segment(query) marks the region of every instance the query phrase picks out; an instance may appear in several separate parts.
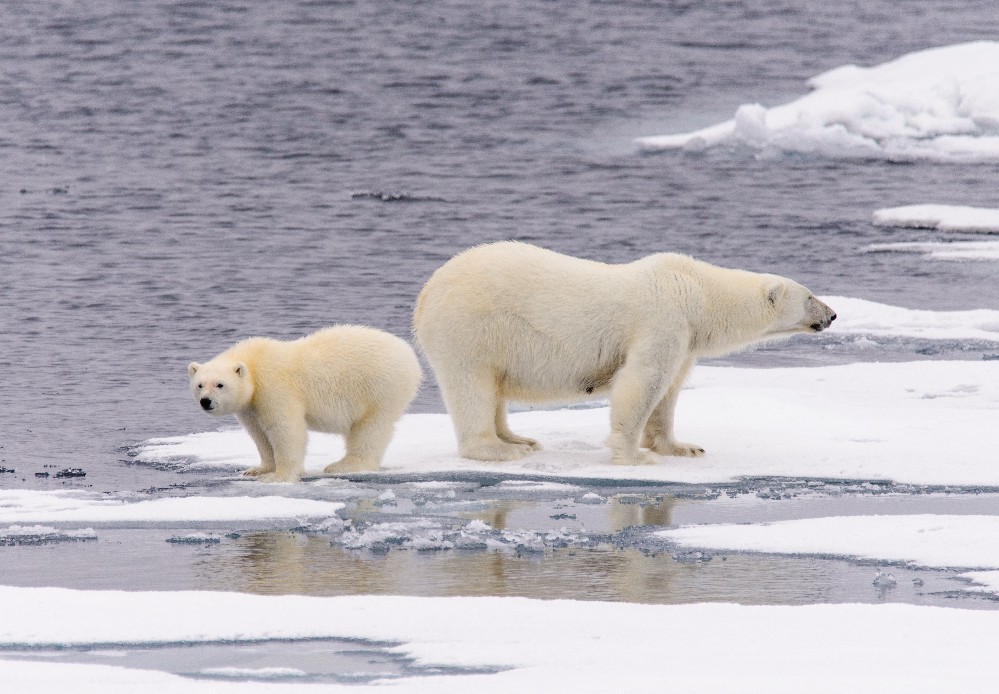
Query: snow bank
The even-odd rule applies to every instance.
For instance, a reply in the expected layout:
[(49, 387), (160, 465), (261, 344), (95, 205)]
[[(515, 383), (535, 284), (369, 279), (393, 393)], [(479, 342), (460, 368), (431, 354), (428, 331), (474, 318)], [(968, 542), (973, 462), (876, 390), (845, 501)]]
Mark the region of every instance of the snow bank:
[(878, 226), (925, 229), (932, 229), (944, 231), (990, 233), (999, 233), (999, 209), (931, 204), (922, 204), (880, 209), (873, 213), (873, 223)]
[(26, 524), (30, 523), (91, 524), (216, 522), (236, 522), (315, 519), (329, 517), (345, 506), (341, 503), (317, 500), (288, 498), (279, 496), (241, 497), (194, 496), (135, 501), (76, 492), (25, 490), (0, 490), (0, 523)]
[(202, 592), (92, 592), (47, 588), (0, 588), (0, 643), (16, 647), (65, 644), (86, 646), (324, 638), (362, 639), (400, 644), (392, 650), (413, 659), (417, 666), (495, 669), (494, 673), (442, 676), (415, 676), (369, 684), (235, 683), (186, 679), (159, 672), (102, 666), (0, 660), (0, 680), (6, 690), (27, 694), (71, 690), (80, 694), (144, 691), (151, 694), (404, 691), (433, 693), (536, 691), (585, 693), (615, 691), (622, 686), (701, 691), (780, 692), (991, 691), (999, 675), (999, 663), (992, 655), (999, 630), (999, 613), (897, 605), (824, 605), (797, 607), (765, 607), (712, 604), (673, 606), (496, 598), (420, 598), (365, 596), (325, 598)]
[[(475, 473), (578, 479), (650, 480), (689, 483), (727, 482), (743, 477), (770, 476), (891, 480), (926, 485), (999, 485), (999, 468), (994, 461), (999, 445), (999, 361), (925, 361), (904, 363), (867, 363), (813, 368), (755, 369), (698, 366), (679, 402), (676, 427), (679, 438), (706, 446), (705, 458), (666, 458), (652, 466), (614, 466), (604, 442), (609, 432), (609, 413), (605, 407), (516, 413), (509, 417), (514, 430), (539, 439), (545, 448), (518, 462), (491, 463), (459, 459), (450, 419), (445, 414), (411, 414), (401, 420), (383, 463), (383, 472), (420, 474)], [(138, 450), (140, 460), (198, 466), (209, 460), (235, 471), (256, 463), (256, 452), (250, 437), (240, 430), (152, 440)], [(314, 473), (343, 454), (340, 437), (312, 435), (305, 467)], [(959, 322), (914, 312), (912, 328), (938, 335), (957, 333)], [(988, 333), (981, 325), (974, 331)]]
[(919, 51), (871, 68), (848, 65), (825, 72), (809, 80), (813, 92), (785, 105), (767, 108), (759, 104), (740, 105), (733, 119), (695, 132), (638, 138), (638, 145), (646, 150), (667, 149), (701, 150), (718, 146), (743, 147), (764, 153), (809, 153), (838, 157), (883, 158), (894, 160), (999, 161), (999, 42), (979, 41)]

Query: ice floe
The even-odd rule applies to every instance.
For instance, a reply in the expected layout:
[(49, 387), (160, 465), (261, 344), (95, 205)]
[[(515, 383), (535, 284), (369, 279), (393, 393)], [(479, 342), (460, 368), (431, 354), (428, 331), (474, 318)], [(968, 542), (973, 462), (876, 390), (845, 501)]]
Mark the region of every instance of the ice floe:
[(824, 297), (825, 301), (836, 308), (838, 316), (830, 331), (834, 333), (878, 337), (908, 337), (932, 340), (971, 340), (999, 343), (999, 311), (988, 309), (949, 311), (937, 311), (907, 308), (887, 305), (862, 299), (836, 296)]
[(972, 233), (999, 233), (999, 209), (935, 204), (919, 204), (876, 210), (873, 215), (874, 224), (885, 227), (913, 228)]
[[(504, 598), (428, 598), (385, 596), (318, 597), (253, 595), (217, 592), (129, 592), (0, 587), (0, 643), (18, 650), (0, 656), (0, 679), (6, 690), (32, 694), (70, 689), (81, 694), (115, 691), (172, 694), (245, 692), (276, 693), (395, 691), (434, 693), (536, 691), (587, 693), (613, 691), (621, 686), (716, 691), (777, 692), (989, 691), (999, 677), (999, 664), (993, 656), (999, 613), (897, 605), (821, 605), (789, 607), (701, 604), (676, 606)], [(410, 675), (367, 683), (344, 685), (303, 683), (294, 668), (270, 669), (254, 682), (228, 682), (230, 670), (213, 680), (186, 678), (157, 670), (59, 662), (47, 652), (26, 661), (27, 648), (194, 644), (321, 638), (347, 639), (383, 643), (412, 663)], [(435, 670), (475, 673), (439, 675)]]
[(934, 259), (949, 261), (994, 261), (999, 260), (999, 241), (945, 242), (929, 242), (893, 242), (873, 244), (868, 245), (864, 250), (870, 253), (913, 253), (925, 255)]
[(762, 524), (716, 524), (689, 526), (661, 531), (656, 534), (685, 546), (717, 550), (729, 550), (789, 554), (830, 555), (907, 564), (928, 568), (999, 569), (999, 516), (975, 515), (881, 515), (877, 516), (841, 516), (793, 520)]
[[(509, 477), (549, 477), (560, 481), (586, 479), (643, 480), (695, 483), (728, 482), (742, 477), (781, 476), (845, 479), (880, 479), (927, 485), (999, 486), (999, 466), (995, 466), (995, 452), (999, 447), (999, 361), (924, 361), (895, 363), (863, 363), (822, 367), (765, 369), (697, 366), (680, 398), (676, 423), (678, 437), (705, 446), (708, 454), (701, 458), (663, 458), (657, 466), (613, 466), (604, 441), (610, 431), (607, 407), (523, 412), (510, 415), (512, 429), (538, 439), (545, 448), (517, 462), (489, 463), (458, 458), (451, 420), (444, 414), (410, 414), (401, 420), (383, 463), (383, 473), (423, 475), (485, 474)], [(230, 474), (256, 463), (256, 448), (243, 430), (226, 431), (152, 440), (138, 450), (138, 458), (157, 464), (201, 467), (207, 462)], [(897, 328), (912, 318), (912, 329), (939, 336), (957, 334), (994, 335), (984, 323), (975, 328), (961, 327), (961, 320), (916, 313), (896, 319)], [(311, 439), (305, 467), (314, 474), (343, 454), (340, 437), (316, 434)], [(0, 508), (0, 522), (9, 518)]]
[[(654, 534), (682, 546), (702, 549), (796, 555), (827, 555), (901, 564), (922, 568), (941, 569), (980, 569), (962, 573), (961, 577), (973, 582), (979, 592), (999, 593), (999, 517), (982, 515), (882, 515), (878, 516), (844, 516), (804, 519), (761, 524), (713, 524), (683, 527), (661, 531)], [(882, 576), (878, 585), (887, 586), (892, 579)]]
[(748, 149), (766, 154), (803, 153), (837, 157), (880, 158), (900, 160), (999, 161), (999, 41), (978, 41), (917, 51), (874, 67), (847, 65), (823, 73), (808, 80), (813, 92), (787, 104), (768, 108), (758, 104), (743, 104), (731, 120), (693, 132), (638, 138), (638, 145), (647, 150), (664, 149), (702, 150), (720, 146)]
[(135, 501), (127, 499), (76, 492), (25, 490), (0, 490), (0, 522), (17, 524), (38, 523), (113, 525), (118, 524), (260, 521), (317, 519), (331, 516), (343, 507), (343, 503), (309, 499), (298, 499), (279, 496), (239, 497), (188, 496)]

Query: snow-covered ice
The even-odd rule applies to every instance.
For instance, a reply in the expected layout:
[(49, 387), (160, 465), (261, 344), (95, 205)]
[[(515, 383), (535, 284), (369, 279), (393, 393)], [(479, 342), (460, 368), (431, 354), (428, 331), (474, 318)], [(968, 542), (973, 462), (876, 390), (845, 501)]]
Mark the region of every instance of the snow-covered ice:
[[(678, 404), (677, 436), (704, 446), (708, 454), (701, 458), (663, 458), (659, 464), (648, 466), (612, 466), (604, 440), (609, 432), (609, 413), (606, 407), (515, 413), (509, 419), (514, 430), (538, 439), (545, 448), (519, 461), (495, 463), (459, 459), (450, 420), (443, 414), (412, 414), (402, 418), (382, 465), (385, 473), (423, 475), (459, 472), (510, 476), (548, 476), (563, 481), (587, 479), (644, 480), (689, 483), (727, 482), (743, 477), (778, 476), (888, 480), (925, 485), (999, 485), (995, 453), (999, 446), (999, 361), (924, 361), (896, 363), (862, 363), (824, 367), (764, 369), (697, 366)], [(152, 441), (138, 452), (141, 460), (197, 465), (208, 459), (233, 472), (255, 464), (256, 451), (250, 438), (241, 429)], [(343, 452), (339, 437), (313, 435), (305, 467), (314, 474)], [(928, 334), (957, 335), (963, 330), (943, 318), (915, 313), (909, 328)], [(25, 522), (0, 508), (0, 522)], [(997, 334), (980, 327), (962, 329), (973, 335)]]
[(416, 667), (475, 668), (478, 674), (412, 676), (354, 685), (271, 682), (235, 683), (189, 679), (158, 672), (117, 667), (0, 659), (0, 680), (5, 690), (28, 694), (70, 689), (80, 694), (142, 691), (151, 694), (187, 694), (195, 692), (332, 692), (395, 691), (435, 693), (537, 691), (584, 693), (614, 691), (622, 686), (701, 691), (779, 692), (990, 691), (999, 676), (999, 662), (991, 655), (999, 629), (999, 613), (897, 605), (823, 605), (788, 607), (705, 604), (674, 606), (497, 598), (336, 597), (266, 596), (212, 592), (93, 592), (48, 588), (0, 588), (0, 642), (8, 646), (73, 646), (239, 642), (270, 639), (340, 638), (392, 643), (391, 651), (412, 659)]
[(934, 340), (971, 340), (999, 343), (999, 311), (988, 309), (949, 311), (938, 311), (891, 306), (862, 299), (836, 296), (823, 299), (836, 308), (838, 317), (829, 332), (870, 337), (907, 337)]
[(864, 250), (871, 253), (915, 253), (925, 255), (934, 259), (949, 261), (999, 261), (999, 241), (966, 241), (944, 242), (924, 241), (926, 242), (893, 242), (870, 244)]
[(978, 41), (917, 51), (872, 68), (847, 65), (822, 73), (808, 80), (814, 91), (790, 103), (769, 108), (759, 104), (740, 105), (732, 119), (694, 132), (638, 138), (638, 145), (645, 149), (677, 149), (700, 150), (720, 146), (748, 148), (762, 153), (810, 153), (835, 157), (882, 158), (896, 160), (999, 161), (999, 41)]
[(685, 546), (709, 549), (807, 555), (830, 555), (909, 564), (926, 568), (999, 569), (999, 516), (977, 515), (882, 515), (878, 516), (842, 516), (793, 520), (762, 524), (717, 524), (690, 526), (659, 531), (658, 535)]
[(872, 221), (878, 226), (976, 233), (999, 233), (999, 209), (964, 206), (933, 204), (919, 204), (875, 210)]
[(112, 525), (126, 523), (227, 522), (290, 520), (323, 518), (333, 515), (343, 507), (342, 503), (308, 499), (297, 499), (280, 496), (234, 497), (193, 496), (142, 500), (138, 501), (73, 491), (0, 490), (0, 523), (22, 524), (37, 523)]

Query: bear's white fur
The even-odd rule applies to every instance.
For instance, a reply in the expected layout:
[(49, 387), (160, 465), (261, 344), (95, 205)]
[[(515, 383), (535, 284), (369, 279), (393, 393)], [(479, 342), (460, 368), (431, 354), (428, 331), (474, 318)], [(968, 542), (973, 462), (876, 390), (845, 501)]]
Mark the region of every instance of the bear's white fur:
[(303, 475), (308, 430), (341, 434), (345, 437), (345, 458), (324, 468), (327, 473), (377, 470), (393, 432), (394, 425), (416, 394), (423, 375), (418, 360), (410, 344), (388, 333), (363, 326), (345, 325), (327, 328), (292, 342), (259, 337), (243, 340), (205, 364), (191, 363), (188, 368), (191, 390), (201, 407), (215, 416), (234, 414), (253, 439), (260, 455), (260, 464), (244, 473), (267, 481), (294, 482)]
[(558, 402), (610, 393), (612, 461), (619, 464), (648, 464), (656, 461), (640, 444), (661, 455), (700, 456), (703, 448), (675, 440), (673, 433), (674, 408), (684, 379), (698, 358), (726, 354), (757, 342), (826, 329), (836, 314), (801, 285), (785, 277), (717, 267), (679, 254), (659, 253), (625, 264), (609, 264), (567, 256), (524, 243), (502, 242), (471, 248), (448, 261), (433, 274), (420, 293), (414, 315), (414, 332), (436, 375), (464, 457), (483, 460), (515, 460), (540, 447), (536, 441), (512, 433), (507, 424), (507, 402)]

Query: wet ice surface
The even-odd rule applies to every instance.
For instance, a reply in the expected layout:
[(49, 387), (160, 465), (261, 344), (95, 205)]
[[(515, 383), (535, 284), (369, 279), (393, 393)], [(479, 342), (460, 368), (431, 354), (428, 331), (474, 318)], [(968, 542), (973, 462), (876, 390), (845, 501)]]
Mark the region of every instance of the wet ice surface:
[(10, 649), (0, 648), (0, 659), (115, 666), (143, 670), (157, 670), (205, 681), (357, 684), (401, 678), (447, 674), (454, 675), (491, 672), (490, 668), (424, 667), (390, 649), (391, 644), (368, 641), (317, 638), (313, 639), (280, 639), (209, 643), (170, 643), (115, 645), (91, 645), (53, 649), (43, 647)]
[[(0, 527), (8, 584), (22, 586), (45, 585), (89, 589), (168, 590), (234, 590), (262, 594), (350, 595), (357, 594), (433, 596), (484, 595), (676, 604), (704, 601), (728, 601), (752, 604), (804, 604), (820, 602), (893, 602), (970, 607), (991, 607), (993, 595), (970, 590), (961, 570), (932, 570), (896, 562), (847, 559), (818, 554), (797, 556), (697, 549), (659, 536), (662, 529), (704, 524), (757, 523), (840, 516), (994, 513), (999, 504), (999, 490), (982, 488), (938, 488), (881, 482), (771, 478), (712, 485), (588, 483), (567, 483), (538, 479), (503, 480), (464, 473), (447, 480), (402, 476), (390, 478), (321, 479), (287, 487), (289, 491), (343, 509), (322, 518), (292, 518), (190, 522), (165, 520), (155, 524), (124, 520), (104, 523), (86, 531), (87, 542), (62, 542), (57, 546), (21, 542), (23, 526)], [(239, 499), (265, 486), (237, 479), (192, 478), (169, 492), (214, 503), (226, 499)], [(872, 583), (878, 570), (895, 574), (895, 584)], [(72, 535), (76, 530), (38, 527), (33, 533)]]

